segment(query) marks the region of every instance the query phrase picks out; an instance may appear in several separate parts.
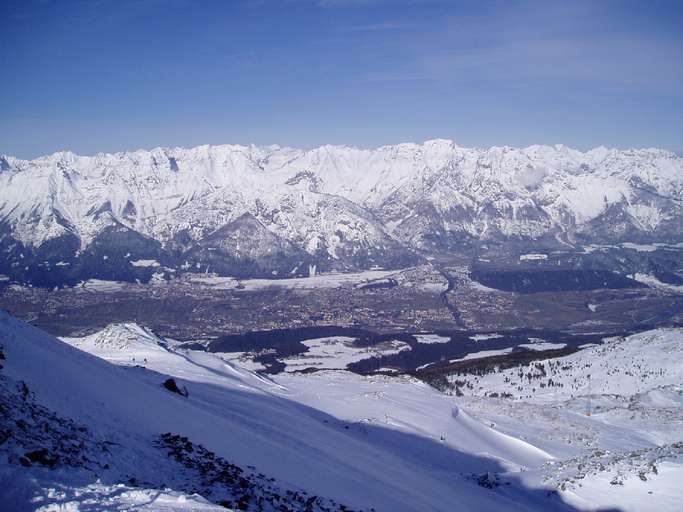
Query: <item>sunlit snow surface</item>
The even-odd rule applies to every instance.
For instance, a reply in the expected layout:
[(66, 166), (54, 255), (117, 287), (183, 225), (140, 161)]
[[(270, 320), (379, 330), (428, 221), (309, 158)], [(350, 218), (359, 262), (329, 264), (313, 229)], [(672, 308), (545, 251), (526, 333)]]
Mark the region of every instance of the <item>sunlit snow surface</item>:
[(417, 339), (418, 343), (431, 344), (435, 344), (446, 343), (450, 342), (450, 337), (446, 337), (433, 334), (416, 334), (413, 336)]
[(411, 350), (411, 346), (404, 342), (394, 340), (381, 343), (368, 348), (359, 348), (354, 346), (355, 338), (337, 336), (333, 337), (305, 340), (301, 342), (308, 347), (308, 351), (302, 354), (282, 359), (282, 362), (286, 364), (286, 371), (295, 371), (309, 368), (322, 369), (345, 369), (349, 364), (373, 357), (379, 357), (383, 355), (394, 354), (406, 350)]
[[(408, 376), (360, 376), (344, 371), (325, 370), (310, 374), (280, 374), (272, 380), (224, 361), (216, 354), (170, 348), (153, 333), (134, 324), (117, 324), (86, 338), (67, 340), (76, 350), (0, 312), (0, 340), (6, 360), (0, 377), (25, 381), (41, 405), (86, 426), (96, 434), (119, 444), (120, 455), (98, 481), (93, 475), (8, 465), (0, 446), (0, 497), (12, 498), (14, 504), (36, 499), (27, 509), (43, 506), (49, 509), (86, 510), (96, 502), (112, 509), (175, 510), (211, 510), (201, 496), (187, 496), (171, 485), (166, 490), (129, 486), (116, 480), (134, 470), (156, 476), (168, 472), (150, 442), (155, 435), (172, 430), (242, 466), (250, 465), (282, 482), (357, 508), (384, 510), (452, 510), (455, 502), (460, 510), (556, 510), (571, 509), (548, 491), (565, 484), (560, 496), (582, 510), (613, 506), (642, 511), (655, 502), (658, 510), (677, 510), (681, 495), (674, 482), (683, 478), (680, 451), (670, 447), (682, 438), (680, 356), (683, 334), (678, 330), (658, 330), (583, 351), (563, 359), (572, 363), (564, 378), (565, 388), (541, 392), (534, 381), (522, 397), (510, 399), (483, 398), (483, 390), (508, 390), (503, 373), (483, 376), (464, 397), (447, 396)], [(645, 481), (627, 467), (627, 460), (646, 461), (656, 456), (657, 475), (648, 472)], [(188, 399), (168, 392), (159, 385), (169, 374), (190, 391)], [(605, 462), (606, 469), (577, 478), (578, 467), (594, 459)], [(593, 415), (585, 413), (586, 374), (591, 373)], [(476, 480), (488, 474), (498, 485), (491, 489), (478, 485)], [(80, 351), (91, 353), (120, 366), (113, 366)], [(138, 463), (132, 453), (154, 462)], [(622, 484), (609, 483), (619, 474)], [(567, 476), (582, 485), (568, 485)], [(313, 343), (314, 353), (325, 345)]]
[(383, 278), (400, 272), (400, 270), (368, 270), (361, 272), (334, 273), (320, 274), (312, 277), (277, 279), (244, 279), (240, 280), (230, 277), (208, 276), (196, 275), (190, 278), (190, 281), (218, 289), (234, 289), (238, 288), (247, 291), (261, 290), (271, 288), (304, 289), (336, 288), (345, 284), (359, 284)]

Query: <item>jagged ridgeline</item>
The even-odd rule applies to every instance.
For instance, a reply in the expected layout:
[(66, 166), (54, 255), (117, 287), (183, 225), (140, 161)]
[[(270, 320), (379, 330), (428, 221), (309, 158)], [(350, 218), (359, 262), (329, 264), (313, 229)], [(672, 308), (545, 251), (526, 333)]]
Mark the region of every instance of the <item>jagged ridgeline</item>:
[(463, 148), (448, 140), (433, 140), (420, 145), (403, 144), (368, 150), (328, 145), (308, 151), (274, 146), (210, 146), (78, 156), (66, 151), (30, 161), (0, 157), (0, 273), (13, 280), (45, 286), (72, 284), (89, 278), (148, 281), (155, 274), (168, 277), (186, 272), (207, 272), (233, 276), (277, 278), (307, 276), (319, 271), (407, 267), (432, 254), (475, 253), (483, 246), (547, 249), (574, 247), (589, 244), (646, 243), (678, 244), (683, 241), (683, 159), (672, 153), (655, 149), (618, 151), (599, 148), (584, 153), (562, 146)]

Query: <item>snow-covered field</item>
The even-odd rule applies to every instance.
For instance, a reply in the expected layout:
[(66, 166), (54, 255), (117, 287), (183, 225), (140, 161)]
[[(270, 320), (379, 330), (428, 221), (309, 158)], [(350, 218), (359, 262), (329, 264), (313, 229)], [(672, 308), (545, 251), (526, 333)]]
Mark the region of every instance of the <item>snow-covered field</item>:
[(321, 274), (310, 277), (275, 279), (246, 279), (240, 280), (230, 277), (195, 275), (187, 278), (190, 282), (220, 289), (242, 289), (246, 291), (251, 291), (272, 288), (282, 288), (298, 290), (329, 288), (336, 288), (346, 285), (354, 285), (371, 282), (403, 271), (399, 270), (368, 270), (361, 272), (333, 273)]
[(645, 284), (651, 287), (675, 292), (679, 293), (683, 293), (683, 285), (675, 285), (662, 282), (654, 276), (649, 274), (637, 273), (630, 276), (633, 279), (640, 282)]
[(121, 290), (125, 288), (128, 284), (128, 283), (117, 281), (112, 281), (96, 279), (90, 279), (84, 282), (80, 283), (77, 285), (88, 291), (97, 292), (116, 292)]
[[(367, 359), (392, 354), (411, 349), (410, 344), (397, 340), (390, 340), (367, 347), (356, 346), (357, 338), (341, 336), (332, 336), (305, 340), (301, 343), (307, 347), (306, 352), (276, 359), (285, 366), (283, 372), (294, 372), (331, 369), (345, 370), (350, 364)], [(267, 349), (262, 351), (250, 352), (223, 352), (215, 353), (216, 356), (247, 369), (255, 371), (263, 370), (267, 368), (258, 360), (258, 356), (268, 352), (275, 353), (275, 349)]]
[(585, 253), (589, 253), (597, 251), (604, 251), (617, 248), (627, 249), (639, 252), (653, 252), (660, 249), (671, 250), (680, 249), (683, 245), (682, 243), (678, 243), (674, 244), (666, 243), (641, 244), (629, 242), (626, 242), (614, 245), (596, 244), (591, 244), (583, 246), (583, 250)]
[(475, 359), (479, 359), (488, 357), (504, 355), (511, 353), (514, 348), (510, 347), (509, 348), (489, 350), (480, 351), (469, 353), (465, 356), (461, 358), (450, 360), (450, 362), (455, 362)]
[(477, 341), (483, 341), (491, 339), (497, 339), (503, 337), (503, 335), (495, 333), (488, 333), (486, 334), (477, 334), (470, 336), (470, 340), (471, 339), (476, 342)]
[(412, 349), (407, 343), (395, 340), (385, 342), (369, 347), (361, 348), (354, 346), (355, 338), (337, 336), (333, 337), (306, 340), (301, 342), (308, 347), (308, 351), (302, 354), (281, 359), (286, 366), (285, 371), (290, 372), (309, 368), (322, 369), (345, 369), (349, 364), (373, 357), (396, 353)]
[[(411, 269), (399, 270), (369, 270), (358, 272), (333, 272), (307, 277), (301, 277), (278, 279), (240, 279), (209, 274), (186, 274), (180, 280), (190, 284), (216, 290), (231, 290), (256, 291), (268, 289), (283, 289), (304, 291), (309, 290), (337, 288), (345, 286), (355, 286), (372, 283), (379, 280), (385, 279), (389, 276), (396, 276)], [(91, 279), (79, 283), (75, 286), (91, 292), (117, 292), (136, 285), (127, 282), (96, 279)], [(416, 285), (424, 291), (439, 293), (445, 289), (444, 284), (427, 282)], [(137, 267), (159, 267), (157, 260), (138, 260), (130, 263)], [(168, 282), (162, 279), (153, 279), (150, 284), (166, 286)], [(11, 281), (8, 276), (0, 274), (0, 282)], [(22, 288), (18, 285), (11, 285), (18, 289)]]
[[(310, 374), (282, 373), (271, 379), (226, 361), (220, 355), (183, 349), (134, 324), (116, 324), (85, 338), (69, 339), (67, 344), (0, 312), (0, 381), (4, 414), (0, 420), (0, 501), (11, 510), (212, 510), (219, 501), (237, 508), (239, 498), (249, 510), (280, 510), (282, 504), (290, 510), (350, 509), (403, 510), (589, 510), (617, 506), (629, 510), (679, 510), (683, 431), (680, 351), (683, 335), (680, 330), (655, 331), (591, 348), (544, 365), (546, 373), (565, 387), (540, 388), (541, 378), (518, 377), (519, 368), (480, 377), (453, 377), (473, 384), (461, 386), (465, 396), (449, 396), (409, 376), (361, 376), (345, 371), (325, 370)], [(311, 340), (309, 356), (358, 357), (341, 349), (345, 340)], [(591, 375), (592, 416), (585, 415), (587, 375)], [(489, 398), (490, 392), (502, 393), (522, 386), (513, 399)], [(181, 394), (171, 392), (160, 384), (172, 376)]]
[(437, 343), (437, 344), (450, 342), (450, 337), (446, 337), (433, 334), (414, 334), (415, 338), (417, 339), (418, 343), (431, 344)]
[(565, 348), (567, 344), (563, 343), (557, 343), (538, 341), (540, 342), (536, 342), (527, 344), (521, 344), (517, 347), (527, 348), (526, 349), (538, 351), (558, 349)]

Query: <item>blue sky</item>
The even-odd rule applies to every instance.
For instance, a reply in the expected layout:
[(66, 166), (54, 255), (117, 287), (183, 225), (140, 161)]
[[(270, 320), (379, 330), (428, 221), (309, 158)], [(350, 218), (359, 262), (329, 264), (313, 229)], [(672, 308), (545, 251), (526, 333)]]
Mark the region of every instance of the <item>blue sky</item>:
[(602, 145), (613, 147), (659, 147), (683, 151), (683, 1), (580, 1), (552, 2), (408, 0), (0, 0), (0, 152), (28, 158), (67, 148), (83, 154), (154, 147), (230, 143), (280, 144), (306, 148), (328, 143), (367, 147), (433, 138), (450, 138), (465, 146), (516, 145), (563, 143), (581, 149)]

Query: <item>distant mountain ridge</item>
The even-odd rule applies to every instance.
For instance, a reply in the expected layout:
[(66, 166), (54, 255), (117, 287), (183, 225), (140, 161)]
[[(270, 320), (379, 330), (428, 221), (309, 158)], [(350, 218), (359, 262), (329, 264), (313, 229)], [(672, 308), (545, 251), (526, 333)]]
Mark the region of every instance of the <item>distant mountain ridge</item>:
[(587, 243), (649, 242), (675, 243), (683, 240), (683, 159), (671, 152), (656, 149), (620, 150), (597, 148), (585, 153), (563, 146), (464, 148), (449, 140), (434, 140), (419, 144), (398, 144), (370, 150), (326, 145), (309, 151), (277, 146), (219, 145), (79, 156), (65, 151), (31, 160), (0, 156), (0, 272), (19, 279), (59, 284), (87, 277), (146, 280), (161, 267), (176, 273), (186, 270), (216, 272), (227, 275), (280, 277), (308, 274), (309, 269), (361, 269), (377, 265), (390, 268), (412, 264), (424, 255), (492, 243), (517, 243), (547, 247), (564, 247)]

